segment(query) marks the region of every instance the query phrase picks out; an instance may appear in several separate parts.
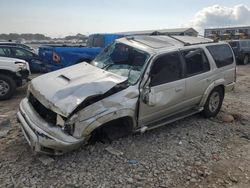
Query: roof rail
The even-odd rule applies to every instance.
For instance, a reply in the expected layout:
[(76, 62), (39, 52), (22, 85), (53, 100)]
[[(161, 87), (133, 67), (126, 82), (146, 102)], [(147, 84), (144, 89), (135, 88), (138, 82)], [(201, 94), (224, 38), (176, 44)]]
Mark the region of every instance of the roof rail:
[(181, 40), (176, 38), (176, 37), (171, 36), (173, 35), (166, 35), (169, 37), (180, 42), (184, 44), (184, 46), (188, 46), (192, 44), (188, 43), (187, 43)]
[(173, 35), (167, 35), (167, 36), (180, 42), (184, 44), (184, 46), (196, 45), (201, 44), (217, 43), (219, 42), (217, 41), (213, 41), (215, 40), (211, 41), (204, 42), (192, 43), (194, 44), (187, 43), (177, 38), (172, 36)]

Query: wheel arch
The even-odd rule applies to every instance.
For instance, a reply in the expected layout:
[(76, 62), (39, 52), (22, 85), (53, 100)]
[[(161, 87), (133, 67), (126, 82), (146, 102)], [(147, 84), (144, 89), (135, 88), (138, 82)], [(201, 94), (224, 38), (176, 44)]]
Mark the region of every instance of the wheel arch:
[(13, 71), (4, 69), (0, 69), (0, 74), (8, 75), (14, 78), (16, 75)]
[(204, 92), (203, 96), (199, 105), (199, 107), (203, 107), (205, 104), (209, 95), (215, 88), (220, 87), (222, 89), (223, 93), (224, 96), (225, 92), (225, 80), (223, 79), (219, 79), (221, 80), (218, 80), (209, 85), (205, 92)]
[[(116, 121), (117, 122), (122, 122), (120, 121), (126, 122), (129, 127), (133, 130), (135, 129), (136, 125), (135, 114), (134, 110), (130, 109), (123, 109), (121, 110), (115, 111), (97, 118), (90, 123), (82, 130), (82, 134), (80, 134), (84, 137), (89, 137), (93, 131), (104, 126), (106, 126), (109, 124), (111, 124)], [(79, 134), (78, 136), (80, 136)]]

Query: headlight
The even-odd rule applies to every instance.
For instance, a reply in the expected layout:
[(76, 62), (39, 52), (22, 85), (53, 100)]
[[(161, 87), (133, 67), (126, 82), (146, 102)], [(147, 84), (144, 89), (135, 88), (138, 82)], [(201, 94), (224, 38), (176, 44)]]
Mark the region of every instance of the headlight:
[(75, 125), (73, 120), (72, 122), (72, 118), (71, 121), (69, 121), (65, 122), (65, 121), (62, 116), (61, 116), (57, 114), (57, 118), (56, 122), (57, 126), (58, 126), (62, 127), (62, 130), (67, 133), (71, 135), (73, 135)]
[(15, 62), (16, 65), (18, 65), (20, 69), (27, 69), (27, 64), (23, 62)]
[(66, 123), (63, 128), (63, 131), (69, 134), (69, 135), (73, 135), (75, 127), (75, 124), (68, 124)]

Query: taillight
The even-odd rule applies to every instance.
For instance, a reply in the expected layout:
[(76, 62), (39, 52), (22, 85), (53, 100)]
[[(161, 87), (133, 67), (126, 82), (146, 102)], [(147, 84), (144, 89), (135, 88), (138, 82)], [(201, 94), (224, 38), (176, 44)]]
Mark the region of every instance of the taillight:
[(53, 52), (52, 57), (53, 57), (53, 61), (56, 63), (60, 63), (60, 56), (55, 52)]

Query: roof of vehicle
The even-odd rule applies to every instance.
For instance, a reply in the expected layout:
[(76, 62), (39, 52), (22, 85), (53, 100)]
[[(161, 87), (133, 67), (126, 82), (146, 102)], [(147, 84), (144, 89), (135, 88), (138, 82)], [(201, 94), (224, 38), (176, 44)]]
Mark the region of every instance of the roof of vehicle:
[(19, 43), (13, 42), (0, 42), (0, 45), (22, 45), (27, 46), (27, 45)]
[(0, 47), (4, 47), (13, 48), (24, 49), (22, 50), (30, 51), (25, 48), (20, 47), (18, 46), (6, 44), (2, 44), (4, 45), (0, 45)]
[(17, 44), (14, 42), (0, 42), (0, 44)]
[(210, 39), (206, 38), (199, 37), (185, 36), (167, 36), (163, 35), (151, 36), (143, 36), (139, 35), (141, 36), (135, 36), (123, 38), (117, 40), (125, 43), (129, 43), (129, 42), (133, 45), (140, 47), (140, 46), (145, 49), (146, 48), (152, 51), (169, 49), (174, 48), (179, 48), (185, 46), (195, 45), (200, 44), (214, 43), (214, 41)]

